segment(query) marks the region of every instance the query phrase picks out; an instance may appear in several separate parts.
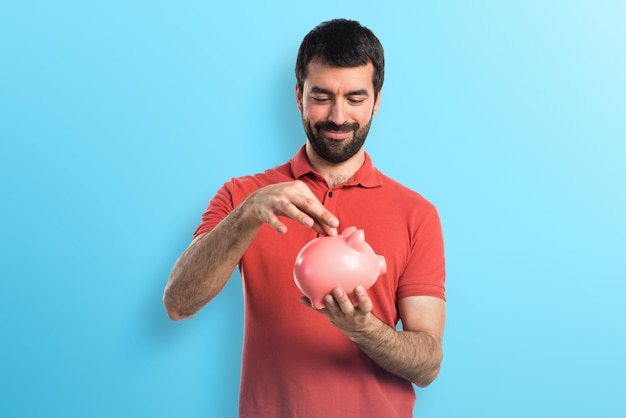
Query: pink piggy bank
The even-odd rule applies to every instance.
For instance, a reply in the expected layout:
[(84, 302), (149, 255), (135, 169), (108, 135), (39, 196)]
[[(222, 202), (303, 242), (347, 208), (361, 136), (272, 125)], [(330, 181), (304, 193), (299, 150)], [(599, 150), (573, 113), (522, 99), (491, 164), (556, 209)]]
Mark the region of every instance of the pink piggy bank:
[(380, 275), (386, 273), (386, 262), (384, 256), (376, 255), (372, 249), (365, 241), (364, 231), (352, 226), (345, 229), (341, 235), (319, 237), (310, 241), (302, 248), (297, 256), (293, 272), (295, 283), (304, 295), (308, 297), (315, 308), (324, 308), (323, 297), (328, 294), (336, 287), (342, 287), (347, 292), (351, 294), (356, 286), (360, 285), (367, 289), (371, 287)]

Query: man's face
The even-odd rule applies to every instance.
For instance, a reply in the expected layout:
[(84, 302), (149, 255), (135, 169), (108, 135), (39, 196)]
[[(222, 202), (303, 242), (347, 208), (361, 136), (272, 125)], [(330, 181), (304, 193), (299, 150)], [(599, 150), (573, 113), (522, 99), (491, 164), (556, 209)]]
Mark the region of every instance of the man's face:
[(296, 85), (296, 96), (298, 107), (302, 115), (303, 124), (309, 142), (314, 151), (323, 159), (332, 163), (341, 163), (348, 160), (361, 150), (369, 130), (372, 118), (378, 110), (380, 99), (380, 93), (375, 100), (372, 78), (374, 69), (371, 62), (364, 66), (346, 68), (328, 66), (312, 62), (308, 64), (308, 75), (304, 81), (302, 91)]

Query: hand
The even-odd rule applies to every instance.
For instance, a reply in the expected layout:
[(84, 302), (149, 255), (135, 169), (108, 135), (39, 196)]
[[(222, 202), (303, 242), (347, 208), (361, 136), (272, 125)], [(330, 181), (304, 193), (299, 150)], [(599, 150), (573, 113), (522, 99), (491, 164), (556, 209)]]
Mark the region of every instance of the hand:
[(319, 309), (314, 309), (306, 296), (300, 299), (306, 305), (325, 315), (333, 324), (353, 340), (360, 334), (371, 331), (372, 327), (376, 325), (378, 321), (371, 321), (375, 318), (372, 313), (373, 304), (366, 291), (362, 286), (357, 286), (353, 293), (355, 302), (352, 301), (344, 289), (340, 287), (333, 289), (332, 292), (324, 297), (325, 308)]
[(333, 236), (337, 234), (338, 219), (330, 212), (322, 204), (306, 185), (301, 181), (297, 180), (292, 182), (279, 183), (263, 187), (249, 196), (248, 201), (253, 207), (254, 214), (259, 220), (268, 224), (279, 233), (285, 233), (288, 228), (280, 221), (279, 216), (284, 216), (292, 219), (307, 227), (311, 228), (320, 234)]
[[(398, 301), (398, 307), (404, 330), (398, 331), (393, 327), (383, 322), (372, 313), (372, 302), (364, 289), (360, 286), (355, 289), (353, 303), (342, 288), (336, 288), (324, 298), (325, 308), (316, 310), (323, 314), (370, 358), (384, 369), (421, 387), (429, 385), (438, 375), (443, 354), (442, 347), (443, 328), (445, 320), (445, 302), (439, 298), (428, 296), (412, 296), (403, 298)], [(300, 299), (306, 305), (314, 309), (306, 296)]]

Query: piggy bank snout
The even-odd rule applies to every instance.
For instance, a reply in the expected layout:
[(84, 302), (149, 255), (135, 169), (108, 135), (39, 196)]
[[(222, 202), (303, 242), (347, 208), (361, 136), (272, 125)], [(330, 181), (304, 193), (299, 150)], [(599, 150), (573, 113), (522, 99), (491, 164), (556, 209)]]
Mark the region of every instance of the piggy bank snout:
[(379, 273), (380, 275), (385, 274), (387, 270), (386, 259), (381, 255), (376, 255), (379, 269)]
[(371, 287), (380, 275), (386, 273), (386, 262), (383, 256), (375, 254), (371, 247), (365, 241), (364, 231), (353, 227), (347, 227), (342, 234), (334, 237), (327, 236), (314, 239), (305, 245), (298, 254), (294, 267), (294, 281), (303, 294), (307, 296), (315, 307), (320, 308), (325, 307), (322, 298), (336, 287), (342, 287), (347, 291), (351, 293), (355, 287), (360, 285), (367, 289)]

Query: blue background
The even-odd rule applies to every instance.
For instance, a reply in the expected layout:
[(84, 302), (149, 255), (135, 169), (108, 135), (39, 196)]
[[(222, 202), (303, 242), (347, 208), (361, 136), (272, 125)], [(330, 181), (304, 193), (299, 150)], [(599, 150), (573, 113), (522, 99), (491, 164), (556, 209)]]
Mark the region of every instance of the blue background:
[(242, 335), (241, 283), (236, 273), (221, 295), (191, 321), (170, 323), (161, 304), (162, 291), (174, 261), (187, 245), (203, 210), (218, 187), (231, 177), (256, 172), (287, 161), (305, 140), (294, 99), (294, 61), (301, 38), (319, 22), (336, 17), (354, 18), (373, 29), (386, 48), (387, 74), (381, 107), (365, 147), (381, 170), (423, 194), (439, 208), (444, 227), (448, 268), (448, 320), (443, 368), (438, 381), (417, 392), (416, 417), (623, 417), (626, 413), (626, 303), (626, 144), (626, 5), (619, 0), (559, 1), (391, 2), (322, 0), (317, 2), (87, 1), (0, 1), (0, 278), (0, 417), (231, 417), (236, 416)]

